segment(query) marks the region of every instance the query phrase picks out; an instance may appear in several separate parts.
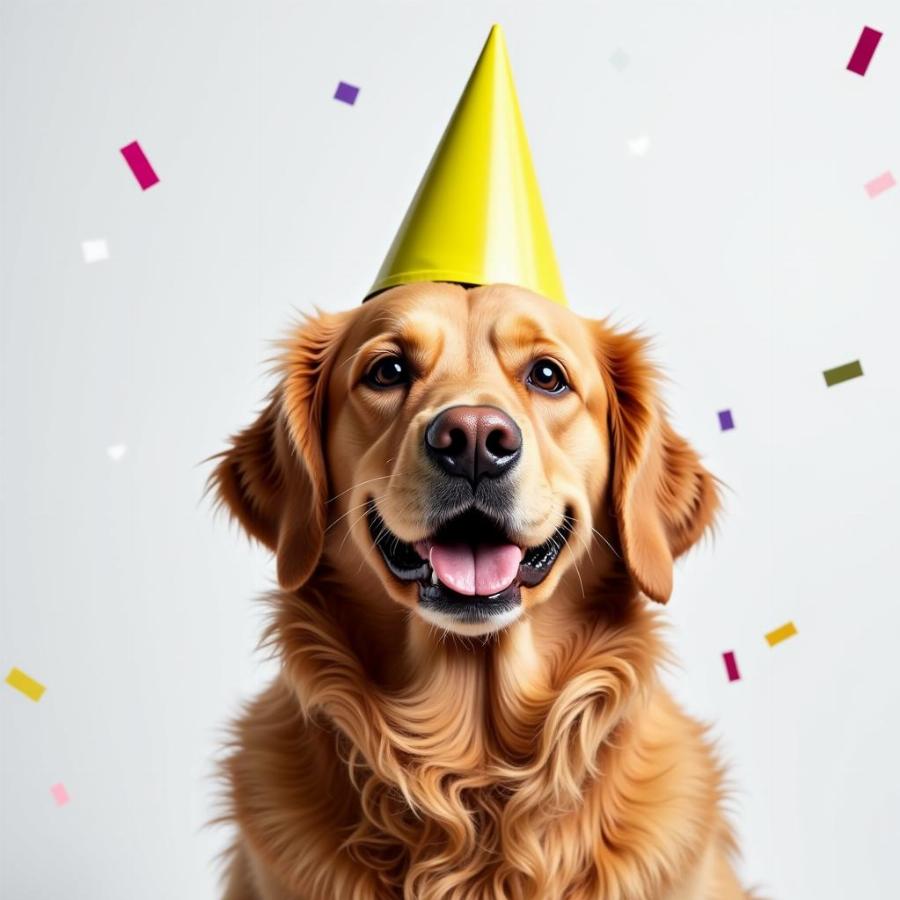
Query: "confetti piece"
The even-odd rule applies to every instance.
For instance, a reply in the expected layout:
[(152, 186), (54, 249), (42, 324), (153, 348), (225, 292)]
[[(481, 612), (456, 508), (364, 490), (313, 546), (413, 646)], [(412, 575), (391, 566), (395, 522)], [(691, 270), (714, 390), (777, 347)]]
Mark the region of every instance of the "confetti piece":
[(645, 156), (650, 146), (650, 139), (646, 136), (642, 136), (637, 138), (627, 141), (628, 148), (632, 155), (639, 156)]
[(342, 81), (338, 85), (333, 98), (349, 105), (354, 105), (359, 93), (360, 88)]
[(766, 634), (765, 637), (770, 646), (774, 646), (779, 643), (797, 634), (797, 630), (793, 622), (790, 621), (780, 627)]
[(834, 368), (822, 371), (827, 386), (830, 387), (840, 383), (863, 375), (860, 361), (857, 360)]
[(896, 184), (894, 177), (890, 171), (883, 172), (883, 174), (868, 182), (864, 186), (866, 192), (870, 198), (876, 197)]
[(112, 445), (107, 448), (107, 455), (112, 461), (117, 462), (122, 459), (126, 452), (127, 448), (125, 444), (115, 444), (117, 445)]
[(96, 240), (91, 240), (82, 242), (82, 250), (85, 263), (92, 263), (105, 260), (109, 258), (109, 252), (106, 240), (100, 239)]
[(722, 654), (729, 682), (733, 682), (740, 679), (740, 675), (735, 656), (734, 651), (727, 651)]
[(70, 798), (66, 788), (63, 783), (57, 783), (50, 788), (50, 791), (55, 801), (57, 806), (64, 806), (69, 802)]
[(16, 689), (35, 702), (39, 701), (45, 691), (45, 686), (32, 678), (18, 668), (13, 667), (10, 671), (6, 678), (6, 683)]
[(846, 67), (850, 71), (861, 76), (865, 75), (883, 33), (866, 26), (862, 31), (851, 58)]
[(612, 54), (609, 59), (610, 64), (620, 71), (623, 71), (629, 64), (630, 60), (628, 56), (621, 48), (617, 48)]
[(119, 150), (122, 154), (142, 189), (146, 190), (156, 184), (159, 179), (138, 142), (135, 141)]
[(735, 427), (731, 410), (727, 409), (718, 412), (718, 417), (721, 431), (731, 430)]

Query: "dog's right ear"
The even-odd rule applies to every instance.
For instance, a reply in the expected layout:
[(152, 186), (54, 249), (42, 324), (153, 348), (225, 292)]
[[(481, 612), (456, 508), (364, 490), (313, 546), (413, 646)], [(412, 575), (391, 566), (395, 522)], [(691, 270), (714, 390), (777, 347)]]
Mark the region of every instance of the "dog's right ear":
[(323, 548), (328, 487), (323, 454), (323, 411), (331, 367), (343, 329), (343, 316), (323, 315), (306, 321), (295, 335), (282, 343), (284, 351), (280, 367), (284, 377), (255, 422), (232, 438), (230, 448), (219, 455), (220, 461), (209, 479), (209, 487), (250, 536), (260, 541), (276, 554), (278, 583), (286, 590), (295, 590), (308, 580), (319, 560)]

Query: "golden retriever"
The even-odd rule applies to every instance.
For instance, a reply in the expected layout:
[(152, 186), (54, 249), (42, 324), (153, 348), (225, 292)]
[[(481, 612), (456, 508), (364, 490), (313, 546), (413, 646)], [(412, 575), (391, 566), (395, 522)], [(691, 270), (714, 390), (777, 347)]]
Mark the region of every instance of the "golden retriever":
[(210, 479), (218, 497), (248, 533), (275, 552), (279, 585), (267, 640), (281, 662), (280, 676), (239, 717), (225, 768), (229, 820), (238, 827), (225, 887), (226, 900), (488, 900), (695, 900), (745, 897), (730, 864), (735, 842), (721, 812), (722, 774), (702, 728), (679, 710), (657, 678), (665, 653), (648, 599), (664, 603), (672, 592), (673, 562), (711, 525), (718, 503), (716, 482), (666, 420), (644, 343), (517, 287), (421, 283), (390, 289), (350, 312), (310, 317), (284, 342), (279, 383), (257, 421), (234, 438)]

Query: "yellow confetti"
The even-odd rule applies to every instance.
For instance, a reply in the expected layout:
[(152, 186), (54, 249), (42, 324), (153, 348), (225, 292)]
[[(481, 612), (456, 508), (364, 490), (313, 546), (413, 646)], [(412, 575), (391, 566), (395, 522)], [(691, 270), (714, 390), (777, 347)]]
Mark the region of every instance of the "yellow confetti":
[(18, 668), (13, 667), (10, 671), (6, 678), (6, 683), (16, 689), (35, 702), (39, 701), (45, 691), (45, 686), (29, 676)]
[(797, 634), (797, 630), (793, 622), (791, 621), (766, 634), (765, 637), (769, 645), (773, 646)]

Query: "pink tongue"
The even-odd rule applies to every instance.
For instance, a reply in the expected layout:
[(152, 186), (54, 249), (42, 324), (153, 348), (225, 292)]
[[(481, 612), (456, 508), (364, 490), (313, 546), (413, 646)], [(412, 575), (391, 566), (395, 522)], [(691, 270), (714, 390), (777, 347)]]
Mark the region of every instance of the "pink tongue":
[(440, 581), (459, 594), (485, 596), (497, 593), (508, 587), (515, 579), (522, 556), (522, 550), (517, 545), (478, 545), (474, 548), (465, 544), (435, 544), (430, 546), (430, 562)]

